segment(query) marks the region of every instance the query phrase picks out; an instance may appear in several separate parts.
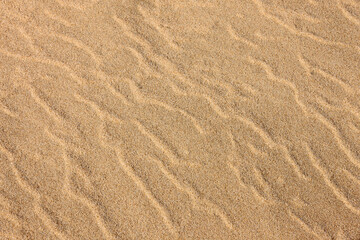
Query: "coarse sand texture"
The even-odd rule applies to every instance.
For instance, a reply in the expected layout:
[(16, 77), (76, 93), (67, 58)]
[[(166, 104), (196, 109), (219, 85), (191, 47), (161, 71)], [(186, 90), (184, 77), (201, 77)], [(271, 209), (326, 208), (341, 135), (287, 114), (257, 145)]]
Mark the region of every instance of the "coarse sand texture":
[(360, 0), (0, 0), (0, 240), (360, 240)]

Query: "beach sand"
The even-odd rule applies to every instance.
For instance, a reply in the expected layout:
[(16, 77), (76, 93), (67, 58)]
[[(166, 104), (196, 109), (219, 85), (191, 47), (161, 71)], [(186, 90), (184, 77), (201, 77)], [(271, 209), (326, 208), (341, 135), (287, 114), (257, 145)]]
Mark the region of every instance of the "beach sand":
[(74, 239), (195, 240), (239, 239), (250, 240), (300, 240), (313, 239), (360, 240), (360, 0), (354, 0), (105, 0), (0, 0), (0, 240)]

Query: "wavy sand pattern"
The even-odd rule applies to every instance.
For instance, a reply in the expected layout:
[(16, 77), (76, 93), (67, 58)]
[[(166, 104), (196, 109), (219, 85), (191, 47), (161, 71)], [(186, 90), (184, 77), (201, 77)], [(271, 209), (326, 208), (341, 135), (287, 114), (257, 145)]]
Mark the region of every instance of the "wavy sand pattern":
[(246, 0), (242, 1), (192, 0), (173, 1), (167, 0), (20, 0), (0, 2), (0, 239), (65, 239), (175, 239), (270, 239), (317, 239), (360, 240), (360, 2), (356, 0)]

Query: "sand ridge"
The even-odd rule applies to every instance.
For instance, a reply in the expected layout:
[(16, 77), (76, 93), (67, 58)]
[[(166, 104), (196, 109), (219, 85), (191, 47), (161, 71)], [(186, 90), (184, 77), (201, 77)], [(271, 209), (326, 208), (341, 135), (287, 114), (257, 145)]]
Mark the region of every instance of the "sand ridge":
[(0, 1), (0, 239), (265, 239), (317, 239), (360, 240), (360, 2), (356, 0), (248, 0), (244, 1), (190, 0), (62, 0)]

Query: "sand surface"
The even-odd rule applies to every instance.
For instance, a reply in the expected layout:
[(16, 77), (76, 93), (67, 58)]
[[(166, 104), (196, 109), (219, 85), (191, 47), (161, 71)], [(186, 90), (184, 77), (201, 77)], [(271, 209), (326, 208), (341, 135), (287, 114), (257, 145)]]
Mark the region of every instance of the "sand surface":
[(272, 240), (315, 239), (360, 240), (360, 0), (63, 0), (0, 0), (0, 239), (37, 240), (69, 239), (200, 240)]

